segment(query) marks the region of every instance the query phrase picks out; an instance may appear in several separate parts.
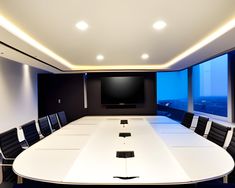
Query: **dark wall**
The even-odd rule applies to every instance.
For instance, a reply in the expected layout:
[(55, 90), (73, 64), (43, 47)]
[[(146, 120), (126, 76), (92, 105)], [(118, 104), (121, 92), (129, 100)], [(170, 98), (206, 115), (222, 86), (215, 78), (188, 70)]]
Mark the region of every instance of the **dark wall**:
[(40, 117), (61, 111), (65, 111), (66, 115), (67, 115), (68, 121), (72, 121), (84, 115), (84, 99), (83, 78), (83, 74), (38, 74), (38, 112)]
[[(156, 78), (155, 73), (95, 73), (93, 74), (88, 74), (87, 79), (87, 85), (88, 107), (88, 114), (91, 115), (152, 115), (156, 114)], [(144, 104), (140, 104), (136, 105), (136, 108), (130, 107), (131, 106), (123, 107), (118, 106), (108, 107), (101, 104), (101, 82), (100, 78), (102, 77), (106, 77), (109, 76), (140, 76), (144, 77), (145, 93), (145, 100)]]

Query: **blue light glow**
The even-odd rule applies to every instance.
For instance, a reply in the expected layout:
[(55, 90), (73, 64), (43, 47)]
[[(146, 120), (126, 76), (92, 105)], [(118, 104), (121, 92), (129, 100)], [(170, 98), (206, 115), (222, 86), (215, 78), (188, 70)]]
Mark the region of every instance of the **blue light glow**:
[[(198, 65), (193, 66), (192, 78), (193, 82), (193, 101), (194, 111), (197, 111), (227, 117), (227, 104), (228, 82), (228, 55), (226, 54), (221, 56), (205, 62)], [(173, 108), (179, 109), (187, 111), (188, 97), (188, 73), (187, 68), (186, 70), (173, 72), (160, 72), (156, 74), (157, 84), (157, 104), (159, 104)]]
[(188, 79), (187, 75), (188, 73), (187, 69), (182, 71), (174, 72), (161, 72), (157, 73), (157, 104), (167, 105), (173, 108), (185, 110), (187, 110), (188, 90)]

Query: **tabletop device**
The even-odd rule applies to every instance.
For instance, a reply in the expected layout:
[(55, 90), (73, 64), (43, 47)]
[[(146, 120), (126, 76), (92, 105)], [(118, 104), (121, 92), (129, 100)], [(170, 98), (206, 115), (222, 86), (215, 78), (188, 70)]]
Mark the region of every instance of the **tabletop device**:
[(131, 133), (127, 132), (121, 132), (120, 134), (119, 132), (119, 137), (125, 137), (123, 138), (127, 137), (130, 137), (131, 135)]
[(128, 124), (128, 120), (120, 120), (120, 124)]
[(119, 158), (130, 158), (134, 157), (134, 151), (117, 151), (116, 153), (116, 157)]

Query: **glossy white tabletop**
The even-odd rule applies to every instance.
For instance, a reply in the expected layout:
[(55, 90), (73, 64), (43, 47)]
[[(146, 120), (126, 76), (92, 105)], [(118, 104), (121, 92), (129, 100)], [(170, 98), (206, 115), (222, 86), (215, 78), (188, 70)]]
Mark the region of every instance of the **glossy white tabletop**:
[[(160, 116), (87, 116), (73, 122), (50, 135), (20, 154), (14, 161), (13, 166), (15, 173), (22, 177), (35, 180), (63, 184), (72, 184), (76, 185), (83, 184), (156, 184), (158, 185), (191, 183), (214, 179), (227, 175), (234, 168), (234, 162), (232, 158), (224, 149), (196, 134), (191, 130), (166, 117)], [(134, 157), (130, 158), (116, 158), (116, 151), (134, 151)], [(119, 132), (130, 132), (132, 137), (119, 137)], [(128, 120), (128, 125), (121, 125), (119, 121), (123, 119)], [(122, 177), (124, 178), (137, 177), (132, 179), (121, 179), (116, 177)]]

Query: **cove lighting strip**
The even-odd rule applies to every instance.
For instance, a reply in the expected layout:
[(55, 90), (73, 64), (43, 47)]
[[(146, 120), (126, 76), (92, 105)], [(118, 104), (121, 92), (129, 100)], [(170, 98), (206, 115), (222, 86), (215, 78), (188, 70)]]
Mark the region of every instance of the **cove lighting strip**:
[(235, 27), (235, 18), (234, 18), (218, 29), (214, 32), (209, 35), (199, 42), (185, 51), (179, 55), (177, 56), (173, 59), (165, 64), (164, 65), (165, 67), (169, 67), (175, 64), (181, 60), (185, 58), (195, 52), (202, 48), (216, 39), (220, 37)]
[(120, 70), (148, 70), (167, 69), (171, 66), (175, 64), (188, 56), (202, 48), (213, 41), (221, 36), (235, 27), (235, 18), (231, 20), (211, 34), (206, 37), (202, 40), (188, 49), (171, 60), (170, 61), (160, 65), (138, 65), (106, 66), (87, 66), (75, 65), (68, 61), (63, 58), (44, 46), (40, 43), (34, 39), (8, 20), (0, 14), (0, 26), (9, 32), (25, 42), (45, 54), (52, 58), (61, 64), (72, 70), (85, 71), (91, 71)]
[(57, 61), (63, 65), (71, 69), (73, 68), (73, 65), (69, 62), (52, 51), (41, 44), (23, 31), (19, 28), (9, 21), (4, 17), (0, 15), (0, 26), (2, 27), (9, 32), (25, 42), (45, 54)]

